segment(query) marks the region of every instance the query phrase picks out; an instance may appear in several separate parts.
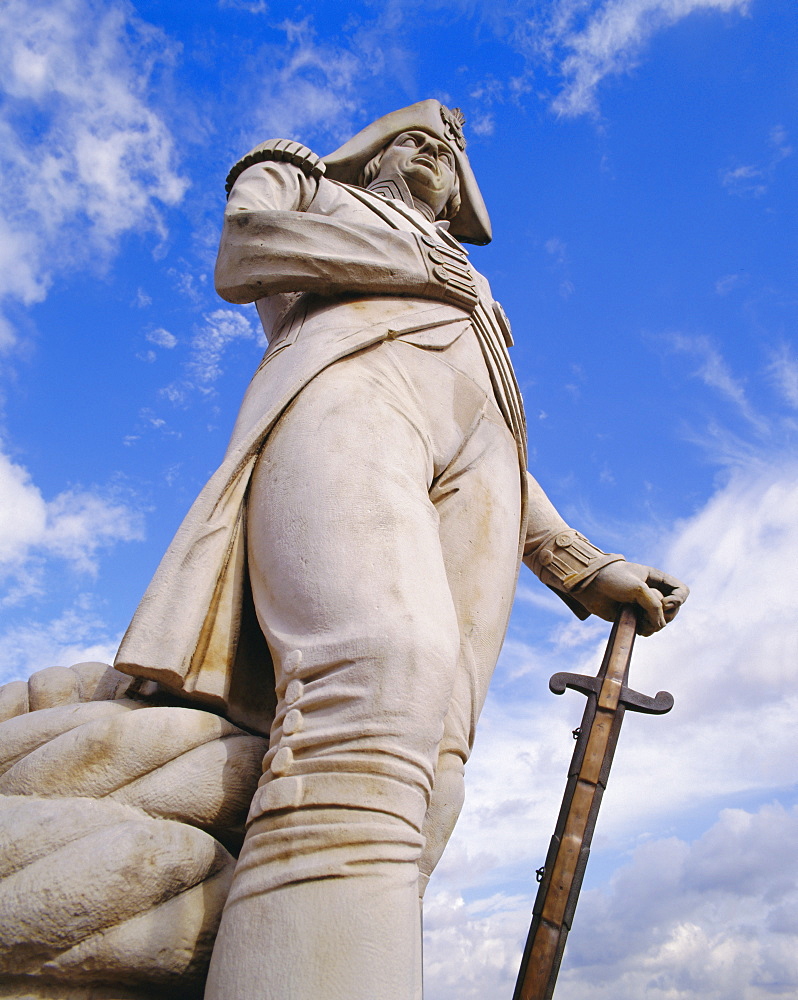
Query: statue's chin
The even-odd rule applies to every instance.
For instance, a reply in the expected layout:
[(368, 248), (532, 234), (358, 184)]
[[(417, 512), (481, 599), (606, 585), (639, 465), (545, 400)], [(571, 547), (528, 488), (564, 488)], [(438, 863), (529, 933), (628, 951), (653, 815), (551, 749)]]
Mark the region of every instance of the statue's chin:
[(414, 199), (425, 203), (433, 212), (436, 218), (443, 211), (451, 193), (450, 185), (443, 188), (437, 175), (423, 164), (414, 164), (406, 171), (401, 176)]

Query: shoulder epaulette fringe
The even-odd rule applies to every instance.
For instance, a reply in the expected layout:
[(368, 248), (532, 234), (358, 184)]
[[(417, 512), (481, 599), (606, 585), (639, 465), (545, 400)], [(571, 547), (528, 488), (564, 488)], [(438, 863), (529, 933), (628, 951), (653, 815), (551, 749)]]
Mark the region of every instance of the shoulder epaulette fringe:
[(242, 172), (255, 163), (273, 161), (290, 163), (302, 170), (308, 177), (319, 178), (325, 173), (325, 165), (318, 156), (307, 147), (295, 141), (282, 139), (271, 139), (257, 146), (233, 166), (226, 179), (225, 189), (228, 196), (235, 182)]

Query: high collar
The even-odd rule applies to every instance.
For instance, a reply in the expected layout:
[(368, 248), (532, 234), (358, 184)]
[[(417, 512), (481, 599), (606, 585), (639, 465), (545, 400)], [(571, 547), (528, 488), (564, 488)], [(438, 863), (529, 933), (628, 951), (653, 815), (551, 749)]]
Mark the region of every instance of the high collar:
[(414, 199), (404, 179), (400, 177), (393, 177), (382, 179), (377, 179), (368, 186), (367, 190), (386, 198), (400, 201), (409, 208), (418, 211), (430, 223), (435, 223), (435, 218), (431, 208), (425, 202)]

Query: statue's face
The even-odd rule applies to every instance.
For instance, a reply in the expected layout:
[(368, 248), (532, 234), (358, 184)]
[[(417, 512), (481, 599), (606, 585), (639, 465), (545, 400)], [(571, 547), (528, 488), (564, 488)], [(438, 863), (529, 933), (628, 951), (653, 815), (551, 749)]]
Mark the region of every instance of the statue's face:
[(457, 180), (454, 154), (447, 143), (419, 130), (401, 133), (384, 152), (378, 177), (383, 179), (398, 175), (402, 177), (414, 197), (426, 203), (433, 211), (436, 218), (441, 214), (455, 189)]

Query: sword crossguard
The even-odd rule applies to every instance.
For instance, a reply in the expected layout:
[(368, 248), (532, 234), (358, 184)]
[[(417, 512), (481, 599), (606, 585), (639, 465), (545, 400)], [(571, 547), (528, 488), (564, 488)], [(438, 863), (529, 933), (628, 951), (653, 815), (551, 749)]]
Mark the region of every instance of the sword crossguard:
[[(624, 684), (621, 688), (619, 700), (628, 710), (646, 714), (663, 715), (672, 709), (674, 702), (673, 696), (668, 691), (660, 691), (653, 697), (645, 695), (630, 688)], [(603, 675), (593, 676), (559, 671), (550, 678), (549, 687), (553, 694), (562, 695), (568, 687), (585, 695), (598, 697), (603, 683)]]
[(653, 697), (642, 694), (624, 685), (621, 691), (620, 701), (624, 703), (628, 710), (645, 714), (660, 715), (666, 714), (673, 708), (674, 700), (672, 694), (666, 691), (660, 691)]

